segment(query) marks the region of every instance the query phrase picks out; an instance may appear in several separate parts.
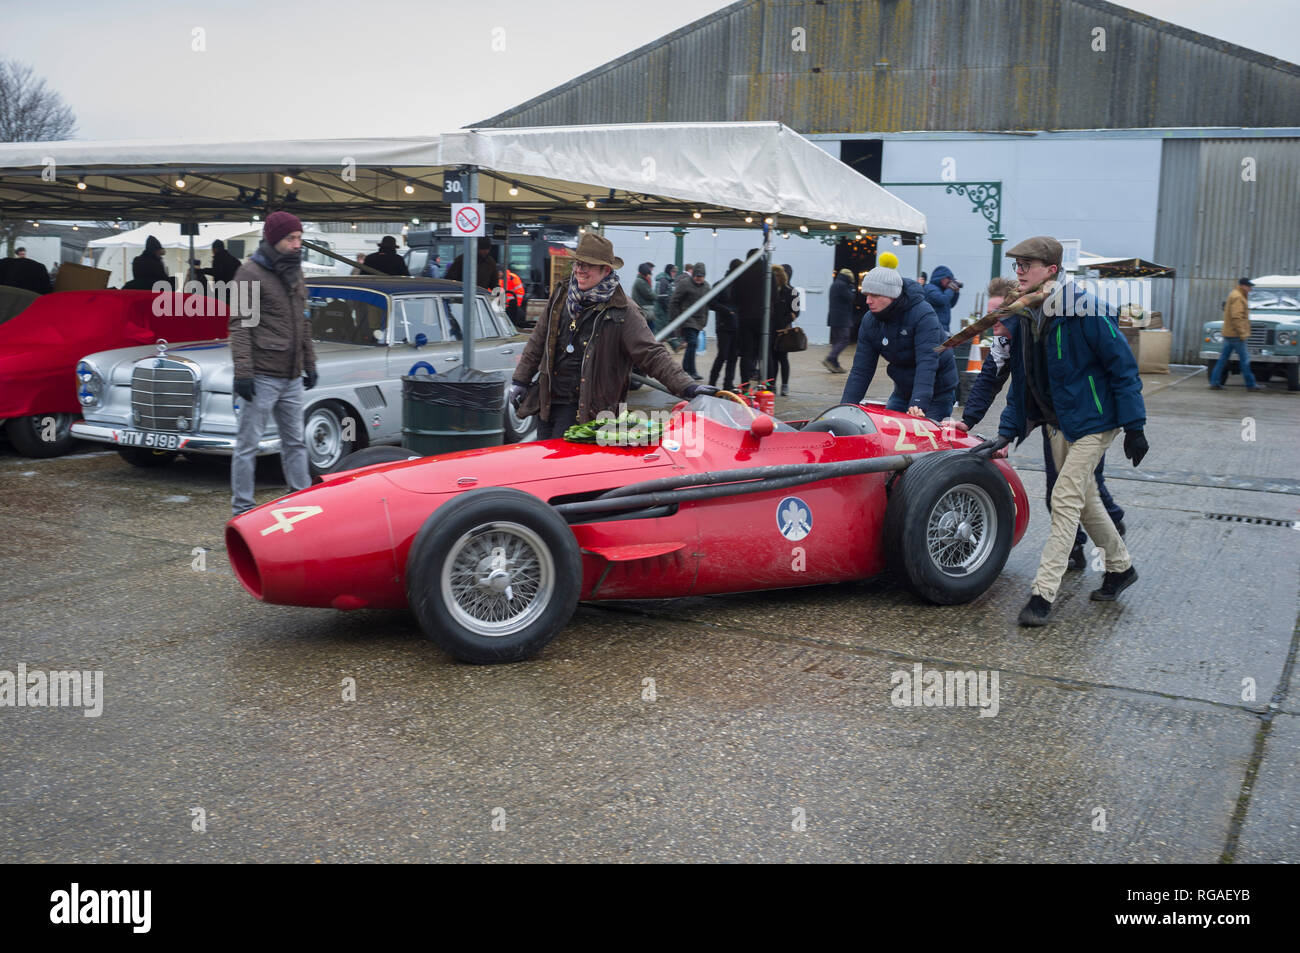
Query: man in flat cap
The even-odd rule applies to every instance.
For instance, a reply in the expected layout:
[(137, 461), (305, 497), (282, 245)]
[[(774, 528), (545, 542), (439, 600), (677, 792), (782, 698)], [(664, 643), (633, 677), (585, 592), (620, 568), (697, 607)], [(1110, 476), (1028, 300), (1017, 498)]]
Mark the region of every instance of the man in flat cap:
[(621, 288), (617, 271), (625, 262), (614, 255), (610, 240), (591, 232), (584, 234), (572, 256), (575, 264), (569, 280), (557, 284), (549, 300), (545, 316), (537, 323), (515, 369), (509, 398), (521, 417), (539, 414), (538, 439), (561, 436), (574, 424), (592, 421), (603, 411), (613, 411), (626, 400), (630, 372), (634, 364), (678, 396), (689, 399), (699, 395), (716, 393), (716, 388), (695, 382), (675, 361), (670, 351), (652, 336), (646, 317)]
[(1022, 312), (1012, 333), (1010, 352), (1012, 379), (997, 438), (981, 446), (997, 451), (1012, 440), (1022, 441), (1035, 426), (1046, 426), (1058, 475), (1051, 496), (1051, 526), (1028, 602), (1018, 617), (1022, 626), (1046, 625), (1070, 554), (1078, 522), (1105, 554), (1104, 583), (1090, 595), (1094, 601), (1112, 601), (1138, 578), (1123, 540), (1100, 500), (1094, 470), (1122, 428), (1125, 454), (1137, 467), (1149, 448), (1144, 435), (1145, 412), (1136, 360), (1106, 307), (1072, 283), (1060, 284), (1062, 245), (1052, 237), (1038, 236), (1019, 242), (1006, 255), (1013, 259), (1021, 292), (1037, 288), (1050, 292), (1042, 302)]

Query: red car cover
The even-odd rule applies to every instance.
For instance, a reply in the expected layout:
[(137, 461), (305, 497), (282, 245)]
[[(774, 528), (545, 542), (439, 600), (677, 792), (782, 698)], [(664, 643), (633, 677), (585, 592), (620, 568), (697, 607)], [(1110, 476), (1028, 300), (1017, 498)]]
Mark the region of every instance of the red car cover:
[(205, 316), (178, 313), (191, 296), (164, 296), (173, 315), (154, 315), (154, 292), (148, 291), (101, 290), (58, 292), (42, 296), (23, 311), (0, 326), (0, 419), (46, 413), (80, 413), (75, 374), (76, 363), (82, 358), (99, 351), (153, 343), (160, 337), (173, 344), (227, 337), (227, 321), (224, 303), (212, 298), (204, 301)]

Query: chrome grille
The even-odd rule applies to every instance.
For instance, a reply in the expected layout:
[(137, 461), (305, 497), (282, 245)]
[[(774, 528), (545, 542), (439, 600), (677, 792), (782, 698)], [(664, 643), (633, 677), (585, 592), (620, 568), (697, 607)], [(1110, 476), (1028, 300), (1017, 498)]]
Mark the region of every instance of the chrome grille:
[(1272, 346), (1274, 342), (1275, 325), (1266, 325), (1256, 322), (1252, 322), (1251, 328), (1252, 328), (1248, 343), (1251, 346)]
[[(197, 379), (190, 364), (163, 357), (151, 357), (138, 362), (134, 367), (132, 377), (132, 424), (140, 429), (173, 432), (194, 431), (196, 422), (199, 391)], [(188, 425), (182, 428), (178, 418), (184, 418)]]

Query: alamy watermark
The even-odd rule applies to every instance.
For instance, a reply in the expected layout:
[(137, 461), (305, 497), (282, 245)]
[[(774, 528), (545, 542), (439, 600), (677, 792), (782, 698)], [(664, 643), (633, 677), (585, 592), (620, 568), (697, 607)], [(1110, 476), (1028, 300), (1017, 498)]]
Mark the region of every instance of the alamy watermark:
[(241, 317), (241, 327), (256, 327), (260, 322), (260, 282), (256, 280), (215, 281), (210, 288), (197, 281), (185, 282), (179, 290), (174, 290), (169, 282), (161, 281), (155, 283), (151, 290), (156, 294), (151, 308), (155, 316), (187, 317), (202, 316), (220, 316)]
[(600, 446), (639, 447), (662, 447), (670, 452), (683, 451), (686, 457), (695, 458), (703, 453), (702, 425), (697, 414), (687, 411), (676, 414), (668, 410), (654, 410), (632, 409), (622, 402), (616, 409), (600, 411), (593, 420), (595, 443)]
[(1110, 279), (1076, 278), (1065, 285), (1058, 285), (1044, 301), (1042, 306), (1043, 314), (1048, 317), (1064, 316), (1068, 317), (1112, 314), (1116, 316), (1125, 305), (1132, 309), (1139, 308), (1143, 311), (1151, 311), (1151, 283), (1144, 279)]
[(59, 671), (28, 670), (26, 663), (18, 663), (16, 671), (0, 670), (0, 707), (82, 707), (85, 717), (99, 717), (103, 710), (103, 671)]
[(900, 670), (891, 673), (891, 703), (896, 707), (979, 707), (979, 717), (994, 717), (999, 712), (999, 670), (942, 671), (937, 669), (927, 669), (918, 661), (910, 671)]

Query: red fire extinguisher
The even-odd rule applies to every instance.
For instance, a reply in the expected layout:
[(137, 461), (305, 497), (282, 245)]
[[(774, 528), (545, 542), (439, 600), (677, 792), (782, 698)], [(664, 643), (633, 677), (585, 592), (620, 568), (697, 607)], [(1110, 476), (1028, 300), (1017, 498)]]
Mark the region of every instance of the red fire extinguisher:
[(775, 393), (766, 387), (756, 393), (757, 407), (760, 413), (770, 415), (774, 414), (775, 404)]

